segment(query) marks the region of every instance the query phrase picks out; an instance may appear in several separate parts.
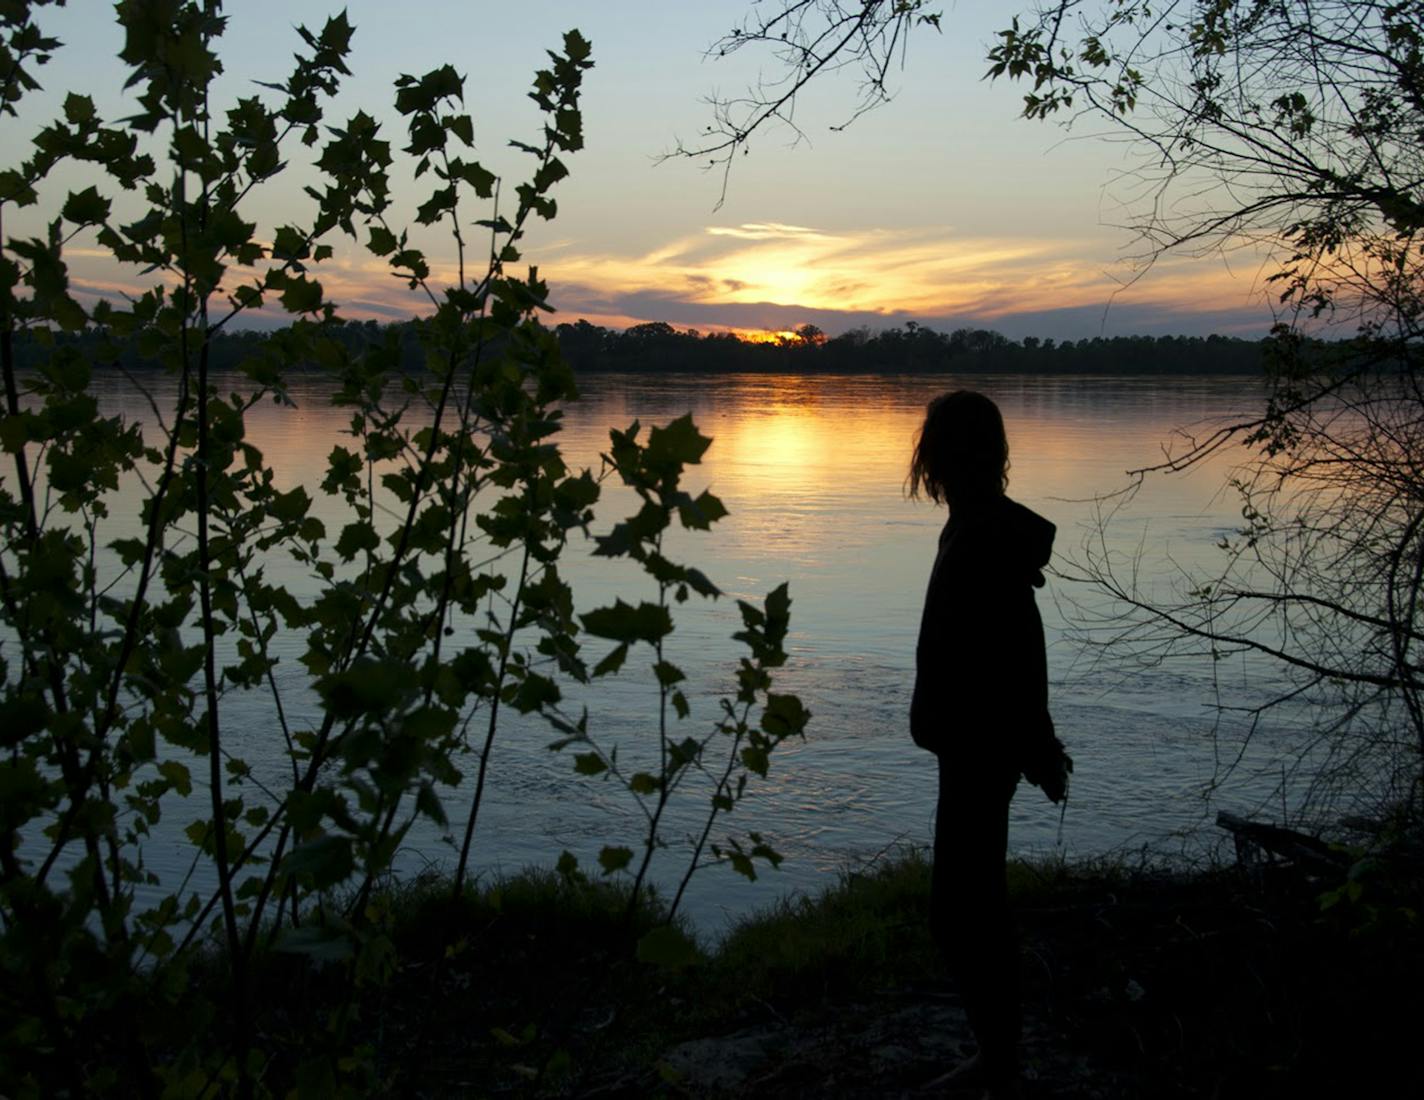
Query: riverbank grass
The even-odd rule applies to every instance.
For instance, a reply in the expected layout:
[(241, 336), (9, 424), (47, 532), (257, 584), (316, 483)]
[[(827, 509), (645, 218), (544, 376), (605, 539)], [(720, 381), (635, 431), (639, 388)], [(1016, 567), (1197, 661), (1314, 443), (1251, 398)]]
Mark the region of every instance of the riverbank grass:
[[(399, 1095), (893, 1095), (910, 1091), (970, 1048), (961, 1010), (927, 932), (930, 863), (923, 852), (907, 851), (846, 874), (820, 895), (787, 899), (739, 921), (715, 944), (680, 923), (665, 925), (656, 900), (629, 916), (626, 890), (574, 874), (535, 870), (482, 881), (455, 900), (445, 879), (432, 875), (393, 885), (373, 899), (393, 945), (388, 982), (363, 987), (347, 1033), (356, 1051), (332, 1052), (333, 1080), (357, 1058), (380, 1090)], [(1329, 886), (1277, 868), (1250, 878), (1228, 868), (1190, 874), (1040, 860), (1009, 865), (1022, 942), (1028, 1096), (1302, 1096), (1337, 1088), (1354, 1095), (1383, 1081), (1424, 1086), (1424, 1073), (1413, 1056), (1424, 955), (1416, 916), (1399, 881), (1322, 907)], [(272, 1057), (266, 1079), (276, 1092), (306, 1075), (340, 1004), (342, 966), (273, 953), (262, 970), (262, 1033)]]

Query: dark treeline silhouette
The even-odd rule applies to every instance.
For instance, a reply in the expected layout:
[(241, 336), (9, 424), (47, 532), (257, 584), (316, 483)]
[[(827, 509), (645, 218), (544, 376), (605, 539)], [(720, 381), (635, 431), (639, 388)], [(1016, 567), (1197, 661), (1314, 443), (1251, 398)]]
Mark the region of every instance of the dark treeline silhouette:
[[(104, 328), (92, 326), (78, 332), (22, 330), (14, 335), (14, 351), (16, 368), (33, 370), (41, 366), (57, 346), (77, 347), (91, 365), (100, 369), (149, 370), (160, 366), (143, 337), (120, 339)], [(416, 322), (380, 323), (372, 321), (327, 324), (324, 331), (354, 352), (386, 341), (398, 349), (401, 367), (416, 371), (424, 361)], [(209, 344), (209, 368), (215, 370), (236, 370), (277, 350), (276, 345), (288, 331), (284, 328), (272, 331), (254, 330), (223, 330), (212, 335)]]
[[(1059, 341), (1029, 337), (1017, 342), (993, 330), (962, 328), (946, 333), (912, 322), (875, 331), (861, 327), (830, 339), (812, 324), (764, 341), (748, 341), (731, 333), (678, 330), (664, 322), (644, 323), (619, 331), (581, 320), (556, 326), (563, 355), (578, 372), (824, 372), (1106, 374), (1260, 374), (1266, 341), (1220, 336), (1121, 336)], [(114, 343), (104, 331), (92, 328), (76, 333), (16, 334), (16, 363), (21, 369), (38, 367), (49, 354), (50, 342), (80, 347), (94, 365), (139, 370), (156, 366), (139, 339)], [(355, 321), (328, 325), (328, 331), (353, 352), (381, 342), (396, 348), (403, 368), (417, 372), (423, 364), (418, 321), (396, 322)], [(261, 356), (268, 341), (281, 339), (283, 330), (218, 332), (210, 349), (212, 369), (239, 369), (245, 361)]]
[(816, 326), (806, 325), (773, 341), (749, 342), (728, 333), (682, 332), (663, 322), (640, 324), (620, 332), (581, 321), (557, 326), (562, 351), (577, 371), (708, 371), (1039, 373), (1096, 374), (1260, 374), (1266, 342), (1219, 336), (1133, 336), (1059, 341), (1029, 337), (1017, 342), (993, 330), (961, 328), (947, 334), (913, 322), (876, 331), (861, 327), (829, 339)]

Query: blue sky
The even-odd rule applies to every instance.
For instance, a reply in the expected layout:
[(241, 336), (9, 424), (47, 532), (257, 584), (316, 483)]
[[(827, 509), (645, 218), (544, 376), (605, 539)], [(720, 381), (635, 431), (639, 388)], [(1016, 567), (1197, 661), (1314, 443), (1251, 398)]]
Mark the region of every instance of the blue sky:
[[(559, 217), (531, 231), (524, 252), (549, 282), (560, 317), (619, 326), (653, 320), (706, 330), (784, 329), (810, 321), (831, 332), (914, 320), (941, 328), (980, 324), (1009, 334), (1065, 338), (1124, 333), (1263, 333), (1269, 322), (1259, 257), (1168, 257), (1143, 274), (1129, 230), (1132, 151), (1120, 142), (1016, 118), (1020, 89), (982, 81), (985, 51), (1013, 9), (990, 1), (945, 4), (942, 34), (923, 27), (910, 39), (892, 101), (839, 134), (829, 129), (852, 109), (858, 88), (849, 72), (814, 89), (797, 107), (807, 140), (795, 145), (786, 130), (760, 135), (737, 165), (720, 209), (721, 177), (685, 160), (656, 161), (680, 137), (690, 139), (710, 120), (705, 96), (738, 92), (757, 76), (757, 58), (706, 59), (705, 49), (748, 11), (748, 0), (649, 0), (379, 3), (357, 0), (347, 8), (356, 29), (350, 82), (327, 116), (334, 121), (362, 108), (385, 121), (394, 144), (403, 134), (390, 105), (392, 80), (449, 62), (465, 75), (481, 160), (511, 177), (523, 166), (505, 140), (537, 133), (537, 113), (524, 96), (532, 73), (565, 30), (576, 26), (593, 43), (595, 65), (584, 85), (585, 150), (568, 159), (572, 175), (558, 187)], [(26, 101), (21, 119), (0, 122), (8, 155), (73, 89), (93, 94), (103, 110), (123, 114), (119, 37), (108, 3), (80, 0), (40, 18), (67, 46), (40, 75), (47, 91)], [(254, 80), (283, 78), (297, 42), (293, 24), (319, 25), (334, 8), (321, 3), (231, 0), (219, 98), (251, 94)], [(350, 317), (405, 318), (421, 306), (359, 249), (341, 246), (323, 281)], [(303, 175), (295, 169), (245, 211), (266, 230), (300, 215)], [(78, 244), (71, 261), (76, 284), (110, 295), (134, 284), (132, 276)], [(406, 212), (413, 212), (417, 190), (396, 192)], [(443, 240), (431, 237), (429, 250), (449, 262)], [(78, 176), (58, 179), (55, 203)]]

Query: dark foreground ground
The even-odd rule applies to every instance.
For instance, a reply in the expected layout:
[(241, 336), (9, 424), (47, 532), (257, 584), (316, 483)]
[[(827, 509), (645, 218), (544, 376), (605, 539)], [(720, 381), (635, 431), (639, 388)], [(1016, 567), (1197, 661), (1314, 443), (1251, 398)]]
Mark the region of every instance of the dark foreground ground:
[[(961, 1006), (924, 930), (929, 869), (912, 853), (846, 879), (838, 889), (748, 921), (711, 954), (661, 945), (674, 967), (635, 959), (638, 931), (628, 932), (610, 892), (548, 876), (527, 876), (503, 883), (453, 911), (434, 889), (407, 895), (395, 983), (362, 1011), (362, 1029), (389, 1095), (436, 1097), (531, 1096), (910, 1096), (971, 1049)], [(1424, 1096), (1424, 961), (1412, 887), (1357, 867), (1354, 878), (1328, 883), (1284, 867), (1178, 876), (1108, 867), (1015, 865), (1011, 871), (1022, 934), (1025, 999), (1025, 1095), (1030, 1098)], [(1322, 909), (1322, 894), (1336, 888), (1337, 902)]]

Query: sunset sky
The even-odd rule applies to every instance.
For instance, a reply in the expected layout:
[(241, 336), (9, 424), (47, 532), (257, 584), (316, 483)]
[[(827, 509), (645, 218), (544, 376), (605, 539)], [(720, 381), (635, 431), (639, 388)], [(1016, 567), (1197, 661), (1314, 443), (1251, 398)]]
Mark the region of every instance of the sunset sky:
[[(740, 92), (770, 58), (705, 59), (706, 48), (745, 14), (749, 1), (529, 0), (516, 4), (445, 0), (398, 4), (353, 0), (347, 9), (356, 29), (348, 88), (327, 115), (334, 123), (360, 107), (379, 117), (397, 148), (405, 135), (390, 104), (392, 82), (401, 72), (420, 73), (448, 61), (468, 77), (466, 96), (483, 164), (512, 178), (528, 161), (504, 142), (537, 134), (537, 110), (523, 97), (533, 72), (573, 26), (592, 41), (596, 66), (585, 78), (585, 149), (568, 159), (572, 175), (557, 188), (558, 219), (533, 227), (524, 251), (550, 285), (560, 321), (582, 317), (614, 328), (652, 320), (705, 331), (783, 329), (810, 322), (833, 334), (862, 324), (877, 328), (913, 320), (942, 329), (971, 325), (1058, 339), (1130, 333), (1263, 333), (1269, 323), (1261, 263), (1248, 253), (1168, 258), (1142, 274), (1130, 231), (1132, 150), (1108, 138), (1017, 119), (1020, 88), (983, 82), (984, 53), (1013, 8), (975, 0), (945, 3), (942, 35), (924, 27), (911, 38), (893, 101), (840, 132), (830, 132), (856, 102), (856, 76), (848, 71), (812, 90), (797, 109), (808, 140), (793, 148), (785, 130), (760, 136), (736, 165), (720, 209), (721, 175), (684, 160), (655, 163), (680, 138), (691, 141), (710, 118), (705, 96)], [(67, 45), (40, 75), (46, 91), (22, 104), (22, 119), (0, 121), (8, 164), (39, 121), (55, 115), (67, 91), (87, 91), (111, 117), (123, 114), (119, 37), (107, 2), (72, 0), (68, 9), (40, 11), (42, 25)], [(232, 0), (219, 98), (253, 94), (252, 80), (284, 80), (301, 21), (317, 30), (333, 8), (324, 3)], [(323, 282), (346, 316), (401, 320), (421, 307), (374, 257), (348, 245), (324, 269)], [(293, 170), (245, 211), (266, 230), (303, 215), (302, 176)], [(75, 284), (94, 295), (132, 288), (135, 278), (80, 244), (70, 257)], [(409, 184), (396, 192), (407, 215), (424, 196)], [(440, 237), (427, 241), (432, 257), (449, 261)], [(71, 174), (61, 186), (86, 185)]]

